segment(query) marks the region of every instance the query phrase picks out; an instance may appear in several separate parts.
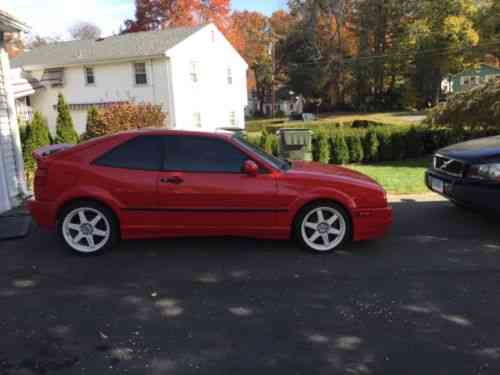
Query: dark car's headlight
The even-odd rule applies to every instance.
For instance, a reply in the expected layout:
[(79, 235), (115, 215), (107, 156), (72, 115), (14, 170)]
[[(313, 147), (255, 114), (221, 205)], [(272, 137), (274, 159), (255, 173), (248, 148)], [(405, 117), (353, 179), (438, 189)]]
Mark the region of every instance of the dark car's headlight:
[(467, 173), (467, 177), (475, 179), (495, 181), (500, 182), (500, 163), (489, 163), (491, 164), (486, 164), (474, 165), (470, 167)]

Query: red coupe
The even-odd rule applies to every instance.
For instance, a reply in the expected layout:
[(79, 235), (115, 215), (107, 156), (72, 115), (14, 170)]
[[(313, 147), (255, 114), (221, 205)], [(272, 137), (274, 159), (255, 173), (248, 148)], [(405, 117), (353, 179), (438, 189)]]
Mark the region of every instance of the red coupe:
[(376, 182), (361, 174), (344, 168), (313, 163), (283, 161), (270, 155), (239, 137), (223, 134), (201, 133), (164, 130), (149, 130), (122, 133), (93, 140), (74, 146), (56, 145), (37, 150), (34, 154), (38, 164), (34, 182), (35, 198), (29, 201), (30, 212), (41, 227), (56, 230), (69, 248), (81, 254), (96, 254), (112, 248), (119, 239), (130, 239), (187, 236), (237, 236), (273, 239), (288, 239), (294, 236), (305, 249), (315, 252), (331, 252), (346, 242), (373, 239), (385, 235), (392, 221), (392, 211), (388, 205), (385, 192)]

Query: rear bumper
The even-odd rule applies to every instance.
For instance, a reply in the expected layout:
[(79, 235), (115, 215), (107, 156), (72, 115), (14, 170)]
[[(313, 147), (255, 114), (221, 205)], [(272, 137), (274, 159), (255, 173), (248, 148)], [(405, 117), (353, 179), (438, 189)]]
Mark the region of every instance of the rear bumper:
[(393, 215), (391, 206), (386, 208), (372, 209), (361, 209), (353, 211), (353, 225), (354, 227), (353, 240), (356, 241), (370, 240), (379, 238), (385, 235), (389, 230), (393, 222)]
[(426, 174), (426, 184), (429, 189), (433, 191), (430, 182), (430, 177), (436, 178), (443, 181), (444, 192), (437, 192), (437, 193), (463, 206), (483, 210), (500, 212), (500, 185), (479, 181), (473, 181), (442, 174), (430, 169)]
[(54, 202), (48, 202), (38, 201), (34, 199), (31, 199), (26, 202), (26, 205), (30, 212), (34, 220), (40, 227), (51, 230), (55, 230), (56, 224), (57, 209)]

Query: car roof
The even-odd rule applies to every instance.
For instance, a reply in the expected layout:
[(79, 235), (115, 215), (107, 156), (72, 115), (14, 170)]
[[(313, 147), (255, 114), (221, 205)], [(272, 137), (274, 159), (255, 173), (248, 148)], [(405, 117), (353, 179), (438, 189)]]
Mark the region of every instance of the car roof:
[(167, 129), (148, 128), (144, 129), (123, 131), (115, 135), (159, 135), (194, 136), (206, 136), (216, 138), (220, 138), (225, 139), (232, 138), (233, 134), (231, 133), (220, 132), (218, 133), (215, 132), (201, 131), (175, 130)]

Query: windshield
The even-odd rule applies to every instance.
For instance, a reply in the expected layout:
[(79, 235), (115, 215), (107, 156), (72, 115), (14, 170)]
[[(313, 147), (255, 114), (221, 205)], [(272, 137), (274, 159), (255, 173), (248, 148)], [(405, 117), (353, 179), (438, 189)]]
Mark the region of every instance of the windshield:
[(270, 154), (269, 154), (259, 147), (237, 136), (234, 136), (233, 139), (244, 148), (248, 150), (257, 154), (262, 159), (276, 168), (285, 171), (289, 170), (292, 166), (291, 162), (287, 160), (283, 160)]

